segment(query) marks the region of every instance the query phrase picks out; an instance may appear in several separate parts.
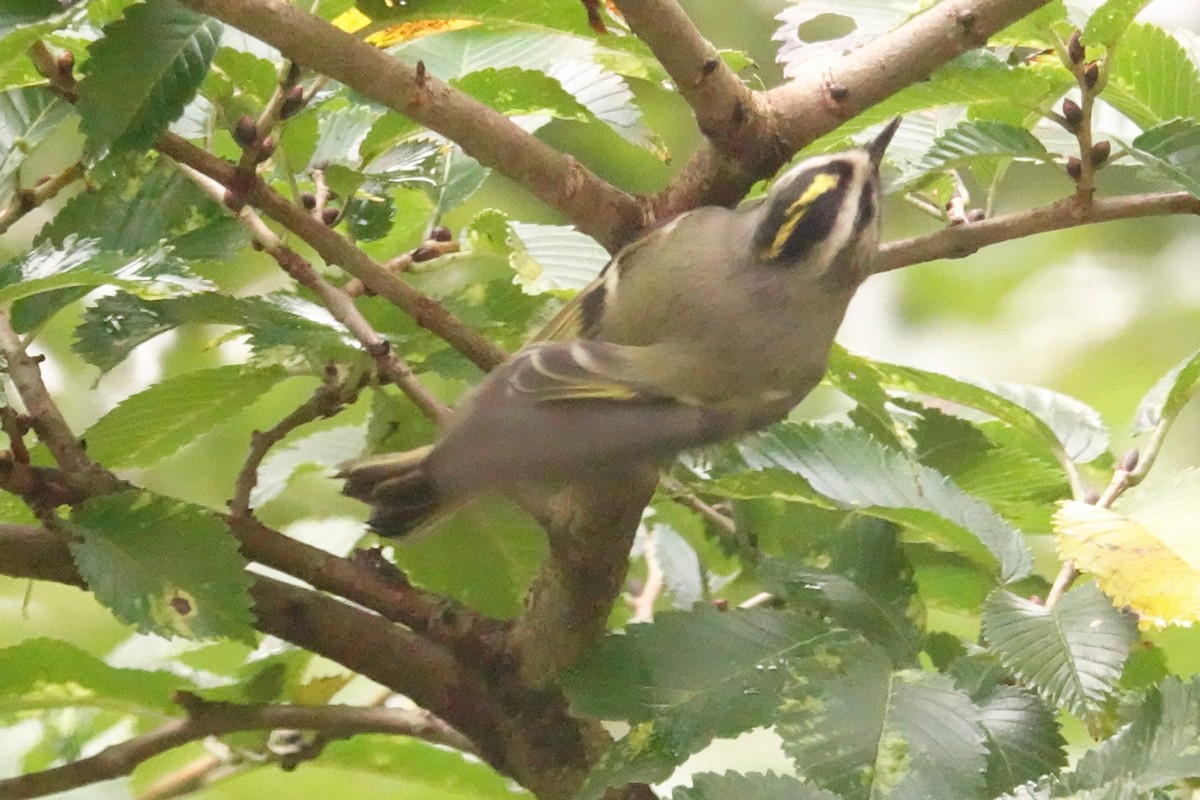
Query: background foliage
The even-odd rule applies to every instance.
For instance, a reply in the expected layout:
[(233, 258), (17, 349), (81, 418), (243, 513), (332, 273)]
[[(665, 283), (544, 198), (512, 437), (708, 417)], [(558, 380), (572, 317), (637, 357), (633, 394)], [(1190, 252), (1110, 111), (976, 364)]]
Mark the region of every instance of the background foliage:
[[(628, 728), (593, 764), (577, 796), (600, 797), (608, 786), (651, 784), (678, 800), (724, 797), (1185, 797), (1199, 775), (1200, 671), (1197, 411), (1187, 405), (1200, 380), (1195, 218), (1155, 216), (1017, 238), (963, 260), (941, 261), (874, 277), (853, 304), (824, 389), (766, 434), (680, 460), (660, 487), (639, 533), (612, 634), (560, 678), (575, 715)], [(231, 532), (227, 501), (238, 496), (261, 524), (341, 556), (364, 537), (363, 508), (340, 496), (331, 472), (348, 457), (429, 442), (436, 428), (310, 278), (344, 289), (365, 321), (415, 373), (428, 401), (452, 404), (481, 374), (461, 351), (324, 260), (315, 239), (230, 214), (253, 200), (235, 176), (215, 186), (162, 154), (168, 132), (248, 170), (372, 258), (402, 270), (403, 280), (506, 351), (514, 349), (605, 263), (607, 251), (452, 142), (330, 80), (288, 68), (278, 50), (177, 2), (20, 0), (0, 11), (0, 181), (4, 197), (0, 302), (10, 331), (6, 421), (12, 464), (68, 470), (59, 453), (19, 429), (20, 410), (35, 414), (12, 366), (24, 340), (49, 357), (39, 367), (87, 455), (125, 482), (63, 498), (54, 480), (3, 497), (0, 521), (48, 526), (70, 543), (70, 559), (89, 590), (0, 577), (0, 776), (33, 773), (76, 760), (197, 711), (179, 698), (243, 705), (406, 705), (353, 668), (255, 629), (255, 573)], [(906, 118), (889, 155), (885, 238), (899, 239), (1041, 206), (1095, 187), (1097, 198), (1200, 191), (1200, 49), (1188, 3), (1055, 2), (811, 144), (802, 155), (847, 147), (896, 114)], [(575, 2), (429, 3), (410, 8), (326, 0), (312, 10), (497, 110), (624, 190), (649, 193), (669, 182), (700, 142), (689, 110), (652, 50), (601, 10), (611, 33), (598, 35)], [(525, 791), (480, 760), (416, 738), (369, 733), (330, 743), (292, 776), (276, 769), (308, 759), (276, 733), (242, 730), (140, 763), (129, 779), (80, 792), (153, 797), (199, 788), (206, 797), (241, 797), (266, 788), (355, 796), (400, 791), (419, 798), (504, 796)], [(469, 507), (427, 540), (385, 551), (412, 584), (497, 621), (515, 619), (546, 555), (545, 535), (519, 510), (497, 500)], [(807, 58), (895, 28), (925, 4), (895, 0), (685, 5), (725, 62), (755, 89), (804, 73)], [(240, 479), (254, 435), (305, 407), (313, 412), (265, 450), (252, 488)], [(1083, 122), (1072, 122), (1063, 96), (1083, 106)], [(1110, 152), (1079, 167), (1106, 140)]]

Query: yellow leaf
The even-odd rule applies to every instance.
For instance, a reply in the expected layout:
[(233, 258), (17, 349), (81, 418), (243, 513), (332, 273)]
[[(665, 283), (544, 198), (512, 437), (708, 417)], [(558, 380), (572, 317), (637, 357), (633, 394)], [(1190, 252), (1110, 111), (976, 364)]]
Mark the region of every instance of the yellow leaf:
[(1139, 615), (1141, 627), (1164, 627), (1172, 624), (1189, 625), (1200, 617), (1200, 517), (1195, 489), (1185, 492), (1156, 492), (1138, 502), (1127, 504), (1119, 511), (1073, 501), (1062, 504), (1054, 518), (1059, 555), (1074, 560), (1077, 568), (1094, 576), (1100, 588), (1119, 606), (1126, 606)]
[[(478, 21), (463, 19), (425, 19), (405, 22), (386, 26), (366, 37), (367, 42), (378, 47), (385, 47), (424, 36), (468, 28), (477, 25)], [(350, 33), (362, 31), (372, 24), (372, 20), (357, 9), (351, 9), (336, 17), (331, 23), (336, 27)]]

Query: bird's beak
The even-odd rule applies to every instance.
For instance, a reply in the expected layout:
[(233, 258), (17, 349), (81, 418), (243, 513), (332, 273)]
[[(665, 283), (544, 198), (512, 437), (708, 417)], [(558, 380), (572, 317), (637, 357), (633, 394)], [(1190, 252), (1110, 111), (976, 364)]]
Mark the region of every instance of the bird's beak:
[(866, 148), (869, 154), (871, 163), (878, 169), (881, 163), (886, 150), (901, 122), (901, 117), (897, 116), (888, 124)]

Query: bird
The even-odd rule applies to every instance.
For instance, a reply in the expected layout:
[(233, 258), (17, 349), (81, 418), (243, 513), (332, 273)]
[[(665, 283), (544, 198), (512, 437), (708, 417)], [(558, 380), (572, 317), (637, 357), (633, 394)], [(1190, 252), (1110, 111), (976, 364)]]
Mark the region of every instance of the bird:
[(369, 527), (383, 536), (401, 536), (481, 492), (619, 479), (633, 468), (664, 464), (685, 451), (738, 437), (783, 419), (822, 379), (837, 330), (857, 287), (870, 275), (880, 236), (881, 190), (880, 163), (901, 119), (896, 117), (866, 146), (804, 159), (777, 178), (763, 197), (732, 209), (708, 205), (686, 212), (630, 243), (524, 347), (491, 371), (457, 408), (435, 444), (406, 452), (365, 457), (342, 465), (343, 493), (372, 505)]

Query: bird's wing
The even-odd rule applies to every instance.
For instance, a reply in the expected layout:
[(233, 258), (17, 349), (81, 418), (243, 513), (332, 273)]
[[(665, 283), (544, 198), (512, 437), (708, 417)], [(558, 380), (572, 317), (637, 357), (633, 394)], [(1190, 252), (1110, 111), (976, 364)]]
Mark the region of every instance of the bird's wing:
[(596, 326), (603, 316), (610, 297), (616, 295), (618, 282), (644, 257), (654, 257), (655, 248), (666, 240), (670, 233), (687, 214), (683, 214), (642, 236), (619, 251), (606, 265), (595, 279), (569, 302), (536, 333), (532, 341), (551, 341), (562, 342), (579, 339), (589, 339), (593, 337)]
[(644, 348), (624, 347), (605, 342), (573, 341), (569, 342), (542, 342), (529, 345), (514, 357), (506, 370), (505, 382), (508, 390), (538, 402), (590, 399), (600, 399), (634, 402), (651, 402), (674, 398), (645, 378), (643, 370), (639, 368)]

